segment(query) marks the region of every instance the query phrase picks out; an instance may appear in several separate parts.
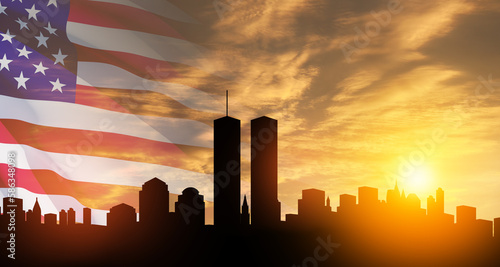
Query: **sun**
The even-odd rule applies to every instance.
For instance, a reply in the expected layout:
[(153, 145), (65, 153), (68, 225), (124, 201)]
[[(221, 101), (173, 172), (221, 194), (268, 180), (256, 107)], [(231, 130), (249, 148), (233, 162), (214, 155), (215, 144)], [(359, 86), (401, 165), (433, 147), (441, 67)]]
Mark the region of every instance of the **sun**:
[(423, 193), (428, 191), (429, 187), (432, 183), (432, 173), (429, 167), (422, 165), (423, 166), (416, 167), (414, 170), (407, 178), (406, 184), (409, 190), (415, 193)]

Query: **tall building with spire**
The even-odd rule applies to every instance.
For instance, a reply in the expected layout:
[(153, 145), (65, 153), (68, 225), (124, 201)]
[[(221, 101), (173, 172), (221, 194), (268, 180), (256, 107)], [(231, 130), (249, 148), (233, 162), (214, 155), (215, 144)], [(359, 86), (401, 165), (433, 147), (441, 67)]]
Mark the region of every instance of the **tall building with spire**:
[(394, 189), (388, 190), (387, 193), (387, 198), (386, 196), (387, 204), (394, 206), (400, 205), (401, 201), (401, 194), (398, 187), (397, 181), (396, 180)]
[(241, 225), (246, 226), (248, 226), (250, 222), (249, 206), (248, 205), (246, 196), (245, 194), (242, 206), (241, 219)]
[(227, 116), (214, 120), (214, 226), (237, 227), (240, 223), (240, 182), (241, 184), (240, 169), (241, 164), (240, 155), (240, 120)]
[(281, 210), (280, 203), (278, 200), (278, 141), (277, 120), (264, 116), (255, 119), (251, 121), (251, 216), (251, 224), (257, 226), (262, 226), (264, 227), (273, 226), (280, 222)]
[(33, 208), (33, 222), (36, 224), (41, 224), (41, 215), (42, 215), (40, 206), (38, 202), (38, 198), (37, 197)]
[(328, 212), (331, 212), (331, 205), (329, 195), (326, 200), (326, 207)]

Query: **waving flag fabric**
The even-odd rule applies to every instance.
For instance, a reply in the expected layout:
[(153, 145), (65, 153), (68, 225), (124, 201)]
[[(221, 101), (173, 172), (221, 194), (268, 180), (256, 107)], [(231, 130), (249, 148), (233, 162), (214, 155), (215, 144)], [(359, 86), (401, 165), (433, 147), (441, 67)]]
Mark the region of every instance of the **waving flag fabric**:
[(59, 1), (55, 0), (23, 1), (0, 0), (0, 17), (0, 196), (6, 196), (7, 180), (7, 151), (16, 151), (18, 197), (25, 199), (25, 209), (31, 208), (35, 197), (39, 197), (42, 213), (53, 213), (72, 207), (77, 211), (77, 219), (81, 221), (81, 207), (87, 206), (95, 210), (93, 220), (94, 224), (105, 224), (105, 211), (114, 205), (124, 202), (138, 207), (138, 189), (144, 182), (156, 176), (167, 182), (171, 193), (180, 193), (185, 187), (194, 186), (211, 201), (211, 179), (212, 119), (222, 115), (217, 104), (221, 91), (198, 88), (194, 82), (182, 78), (182, 69), (196, 70), (216, 79), (221, 78), (205, 57), (206, 49), (183, 37), (182, 32), (183, 25), (196, 25), (197, 21), (167, 1), (100, 0)]

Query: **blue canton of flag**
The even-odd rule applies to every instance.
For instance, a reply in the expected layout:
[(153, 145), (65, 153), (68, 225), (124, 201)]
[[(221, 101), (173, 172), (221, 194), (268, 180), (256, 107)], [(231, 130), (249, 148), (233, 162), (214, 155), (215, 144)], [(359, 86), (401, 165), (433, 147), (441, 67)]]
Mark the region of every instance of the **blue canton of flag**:
[(0, 0), (0, 94), (18, 98), (69, 102), (74, 103), (76, 92), (76, 68), (77, 64), (76, 51), (73, 45), (68, 39), (66, 33), (66, 24), (69, 12), (69, 1), (45, 0), (32, 1), (26, 0)]

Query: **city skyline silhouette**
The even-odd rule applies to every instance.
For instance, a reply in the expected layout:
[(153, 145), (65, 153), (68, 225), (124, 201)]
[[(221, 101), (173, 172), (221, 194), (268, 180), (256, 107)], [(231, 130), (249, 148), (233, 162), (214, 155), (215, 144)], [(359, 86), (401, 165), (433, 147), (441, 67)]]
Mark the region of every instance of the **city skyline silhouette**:
[[(125, 203), (118, 203), (108, 211), (106, 226), (92, 225), (92, 210), (88, 208), (76, 211), (71, 208), (55, 213), (43, 214), (37, 199), (29, 211), (22, 210), (24, 200), (17, 198), (4, 198), (0, 229), (7, 229), (13, 217), (16, 230), (15, 252), (18, 263), (31, 265), (42, 259), (49, 264), (61, 264), (78, 259), (88, 264), (125, 265), (136, 266), (141, 261), (187, 266), (231, 266), (235, 263), (221, 255), (220, 249), (231, 252), (225, 257), (245, 257), (246, 253), (252, 257), (246, 262), (237, 263), (243, 266), (252, 266), (264, 261), (276, 266), (355, 266), (397, 266), (401, 260), (408, 266), (452, 264), (458, 266), (481, 263), (477, 266), (495, 266), (500, 260), (496, 252), (500, 247), (500, 235), (494, 233), (500, 233), (500, 217), (492, 221), (476, 219), (476, 207), (456, 206), (456, 216), (445, 213), (445, 190), (438, 188), (434, 196), (428, 196), (427, 208), (422, 208), (420, 199), (413, 193), (406, 195), (396, 182), (393, 189), (387, 190), (386, 199), (380, 201), (377, 187), (359, 186), (357, 195), (339, 194), (339, 206), (335, 208), (323, 190), (312, 188), (302, 188), (302, 198), (298, 200), (298, 214), (286, 214), (284, 222), (279, 216), (277, 169), (277, 149), (278, 130), (277, 121), (268, 117), (262, 117), (252, 120), (251, 198), (254, 206), (248, 204), (246, 195), (240, 200), (240, 171), (239, 161), (240, 121), (227, 116), (216, 120), (214, 132), (214, 181), (214, 225), (205, 225), (205, 199), (195, 187), (184, 188), (171, 211), (169, 185), (155, 177), (144, 183), (139, 194), (139, 210)], [(8, 242), (2, 242), (2, 259), (8, 259)], [(76, 223), (76, 213), (83, 213), (83, 223)], [(245, 250), (238, 250), (238, 245), (244, 245)], [(202, 256), (190, 257), (191, 252)], [(39, 244), (35, 251), (32, 244)], [(91, 247), (95, 242), (100, 244), (96, 247)]]
[(500, 26), (500, 4), (498, 0), (465, 1), (387, 0), (282, 1), (184, 0), (43, 0), (0, 0), (0, 152), (0, 266), (277, 266), (296, 267), (346, 266), (443, 267), (500, 266), (500, 143), (498, 137), (500, 105), (499, 35), (494, 34)]

